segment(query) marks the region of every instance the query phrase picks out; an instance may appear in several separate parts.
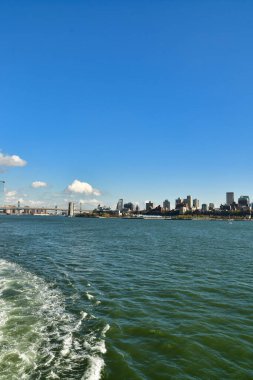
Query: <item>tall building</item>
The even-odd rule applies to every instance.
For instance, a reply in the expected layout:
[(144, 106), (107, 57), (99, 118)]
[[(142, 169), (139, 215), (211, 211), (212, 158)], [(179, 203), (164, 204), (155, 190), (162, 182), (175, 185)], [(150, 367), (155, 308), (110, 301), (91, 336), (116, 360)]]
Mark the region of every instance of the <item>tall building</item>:
[(214, 210), (215, 206), (214, 203), (209, 203), (209, 210), (212, 210), (210, 211)]
[(184, 203), (184, 199), (183, 199), (179, 197), (179, 199), (178, 197), (175, 201), (175, 208), (177, 208), (177, 206), (183, 203)]
[(190, 195), (188, 195), (186, 201), (187, 199), (187, 204), (189, 209), (191, 209), (193, 205), (192, 198), (192, 196)]
[(245, 208), (250, 207), (250, 200), (249, 196), (243, 196), (242, 194), (238, 200), (238, 204), (239, 208)]
[(233, 203), (234, 203), (234, 192), (227, 192), (226, 195), (226, 205), (230, 205), (229, 206)]
[(199, 200), (197, 199), (193, 199), (193, 206), (194, 208), (199, 209)]
[(163, 209), (166, 211), (170, 211), (170, 202), (166, 199), (165, 201), (164, 199), (163, 205)]
[(207, 204), (202, 204), (202, 208), (201, 208), (203, 212), (204, 212), (208, 211), (208, 207)]
[(149, 202), (146, 202), (146, 211), (152, 210), (153, 208), (153, 204), (150, 200)]
[(124, 204), (124, 209), (129, 209), (127, 210), (133, 211), (134, 207), (133, 203), (131, 202), (127, 202), (129, 203)]
[(69, 217), (73, 217), (74, 215), (74, 202), (69, 202), (68, 205), (68, 215)]
[(119, 199), (116, 207), (116, 210), (121, 211), (122, 211), (124, 207), (123, 206), (123, 199)]

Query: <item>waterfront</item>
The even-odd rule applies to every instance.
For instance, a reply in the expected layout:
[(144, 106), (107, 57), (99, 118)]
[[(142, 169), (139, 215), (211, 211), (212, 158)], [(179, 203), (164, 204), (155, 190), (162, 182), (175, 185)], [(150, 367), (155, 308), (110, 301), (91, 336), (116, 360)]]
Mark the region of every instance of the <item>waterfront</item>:
[(147, 220), (65, 218), (55, 217), (0, 217), (0, 375), (1, 380), (28, 379), (151, 379), (253, 379), (253, 332), (252, 309), (253, 273), (253, 223), (246, 222), (175, 221), (171, 222)]

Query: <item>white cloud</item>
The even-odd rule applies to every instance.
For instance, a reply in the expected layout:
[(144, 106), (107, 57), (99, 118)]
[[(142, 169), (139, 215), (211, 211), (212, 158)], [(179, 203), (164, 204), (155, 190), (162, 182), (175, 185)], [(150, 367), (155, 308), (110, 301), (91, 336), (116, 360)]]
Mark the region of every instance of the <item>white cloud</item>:
[(85, 182), (82, 182), (78, 180), (74, 180), (67, 188), (67, 191), (74, 193), (77, 193), (89, 195), (93, 195), (97, 196), (102, 194), (101, 193), (99, 190), (95, 189), (89, 184)]
[(25, 203), (25, 205), (34, 207), (39, 206), (44, 206), (44, 202), (43, 201), (31, 200), (25, 200), (21, 199), (19, 200), (21, 203)]
[(96, 206), (100, 203), (102, 202), (96, 199), (90, 199), (86, 200), (84, 199), (80, 199), (79, 203), (83, 204), (84, 205), (89, 205), (93, 206), (97, 205)]
[(16, 191), (7, 191), (5, 194), (5, 202), (8, 203), (16, 203), (17, 193)]
[(34, 188), (38, 188), (47, 187), (47, 183), (42, 181), (35, 181), (32, 183), (32, 187)]
[(5, 195), (7, 196), (5, 197), (15, 197), (17, 193), (16, 191), (7, 191)]
[(2, 153), (0, 153), (0, 166), (15, 167), (22, 167), (26, 165), (28, 163), (17, 155), (5, 155)]

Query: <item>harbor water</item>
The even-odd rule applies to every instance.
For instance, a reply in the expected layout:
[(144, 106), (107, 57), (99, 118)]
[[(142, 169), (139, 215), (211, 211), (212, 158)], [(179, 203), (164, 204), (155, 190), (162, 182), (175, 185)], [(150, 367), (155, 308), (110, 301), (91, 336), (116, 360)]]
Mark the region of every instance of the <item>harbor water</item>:
[(253, 379), (253, 222), (148, 220), (104, 219), (22, 216), (1, 216), (0, 221), (0, 380), (74, 379), (90, 380), (107, 379), (113, 380), (214, 379)]

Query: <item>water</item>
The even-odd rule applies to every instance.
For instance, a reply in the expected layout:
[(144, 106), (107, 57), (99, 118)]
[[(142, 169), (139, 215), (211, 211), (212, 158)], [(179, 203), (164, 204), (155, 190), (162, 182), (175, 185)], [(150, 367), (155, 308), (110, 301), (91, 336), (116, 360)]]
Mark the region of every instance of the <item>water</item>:
[(0, 218), (0, 380), (41, 379), (124, 380), (155, 379), (253, 379), (253, 222), (248, 222), (168, 221), (91, 219), (17, 216)]

